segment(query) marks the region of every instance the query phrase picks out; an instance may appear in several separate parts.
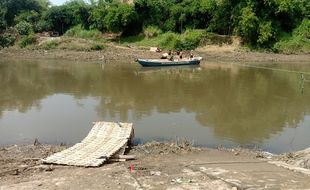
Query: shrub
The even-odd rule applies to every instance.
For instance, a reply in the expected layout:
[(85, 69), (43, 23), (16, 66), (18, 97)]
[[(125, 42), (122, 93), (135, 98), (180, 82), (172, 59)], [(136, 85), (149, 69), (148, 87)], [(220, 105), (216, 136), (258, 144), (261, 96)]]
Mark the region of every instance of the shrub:
[(3, 47), (8, 47), (14, 45), (15, 41), (16, 41), (16, 37), (12, 34), (8, 33), (3, 33), (5, 34), (0, 34), (0, 47), (5, 48)]
[(81, 27), (81, 25), (76, 25), (78, 26), (75, 26), (68, 30), (65, 34), (65, 36), (70, 37), (75, 37), (87, 39), (92, 39), (100, 37), (101, 33), (101, 32), (95, 29), (91, 30), (86, 30)]
[(199, 45), (203, 38), (206, 34), (207, 33), (202, 30), (186, 30), (186, 32), (181, 35), (181, 40), (179, 44), (178, 43), (176, 49), (178, 49), (189, 50), (194, 49), (199, 46)]
[(300, 25), (293, 31), (293, 35), (295, 36), (299, 36), (305, 38), (310, 39), (310, 19), (304, 19)]
[(168, 49), (175, 49), (175, 48), (180, 42), (180, 35), (172, 32), (168, 32), (164, 34), (163, 33), (162, 38), (159, 43), (160, 45), (161, 46)]
[(22, 35), (30, 35), (28, 34), (33, 33), (33, 26), (29, 23), (25, 21), (22, 21), (18, 23), (18, 25), (17, 23), (15, 27), (19, 34)]
[(161, 46), (165, 48), (171, 49), (184, 50), (189, 50), (194, 49), (199, 46), (200, 42), (203, 40), (206, 35), (206, 32), (203, 30), (187, 30), (182, 34), (178, 34), (170, 32), (163, 34), (162, 39), (160, 43)]
[(302, 23), (295, 29), (294, 30), (292, 35), (286, 35), (281, 38), (281, 40), (274, 45), (274, 49), (277, 51), (284, 53), (292, 53), (301, 52), (310, 53), (310, 20), (308, 19), (304, 19)]
[(31, 35), (25, 36), (20, 40), (19, 45), (22, 49), (23, 48), (36, 42), (36, 38), (33, 34), (29, 34)]
[(90, 48), (92, 50), (103, 50), (105, 47), (101, 44), (92, 44)]
[(162, 32), (158, 27), (154, 26), (149, 26), (145, 28), (144, 27), (143, 32), (146, 38), (151, 38), (156, 37), (162, 33)]

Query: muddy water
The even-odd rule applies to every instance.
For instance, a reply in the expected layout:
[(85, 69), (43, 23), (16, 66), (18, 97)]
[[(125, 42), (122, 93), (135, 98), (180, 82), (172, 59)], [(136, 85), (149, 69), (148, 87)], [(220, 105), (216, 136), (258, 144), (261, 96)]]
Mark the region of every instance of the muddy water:
[(29, 143), (36, 138), (45, 143), (66, 143), (71, 144), (80, 141), (90, 130), (92, 122), (97, 120), (134, 122), (136, 142), (185, 138), (190, 139), (197, 145), (203, 145), (212, 147), (221, 146), (235, 146), (258, 147), (275, 153), (302, 149), (310, 146), (310, 74), (302, 76), (299, 72), (310, 72), (310, 64), (267, 64), (256, 67), (239, 64), (204, 63), (199, 67), (183, 67), (146, 69), (132, 63), (81, 63), (38, 60), (34, 61), (14, 60), (0, 60), (0, 144)]

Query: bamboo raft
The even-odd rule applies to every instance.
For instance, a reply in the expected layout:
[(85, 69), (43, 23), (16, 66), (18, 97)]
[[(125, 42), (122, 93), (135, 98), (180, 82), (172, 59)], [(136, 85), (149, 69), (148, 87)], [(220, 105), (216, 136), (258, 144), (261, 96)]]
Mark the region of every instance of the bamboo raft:
[(103, 122), (94, 122), (92, 129), (86, 137), (80, 142), (71, 147), (60, 152), (54, 154), (42, 160), (43, 163), (50, 164), (69, 165), (74, 166), (93, 167), (97, 167), (101, 165), (112, 157), (119, 157), (124, 154), (125, 150), (133, 135), (133, 123), (125, 123)]

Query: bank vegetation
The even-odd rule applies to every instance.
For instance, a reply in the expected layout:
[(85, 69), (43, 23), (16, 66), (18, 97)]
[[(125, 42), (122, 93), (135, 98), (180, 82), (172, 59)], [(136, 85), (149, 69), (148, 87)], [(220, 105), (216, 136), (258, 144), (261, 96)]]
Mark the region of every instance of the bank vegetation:
[[(101, 50), (105, 48), (105, 44), (109, 42), (142, 46), (158, 46), (165, 49), (192, 49), (209, 44), (232, 44), (233, 36), (237, 36), (244, 48), (255, 50), (265, 50), (282, 53), (310, 53), (310, 0), (266, 0), (262, 1), (256, 0), (136, 0), (132, 1), (112, 0), (91, 0), (88, 4), (82, 0), (71, 0), (60, 6), (54, 6), (47, 0), (1, 0), (0, 5), (0, 47), (17, 46), (23, 48), (27, 47), (49, 49), (57, 48), (64, 49), (91, 50)], [(52, 38), (56, 36), (62, 36), (62, 38)]]

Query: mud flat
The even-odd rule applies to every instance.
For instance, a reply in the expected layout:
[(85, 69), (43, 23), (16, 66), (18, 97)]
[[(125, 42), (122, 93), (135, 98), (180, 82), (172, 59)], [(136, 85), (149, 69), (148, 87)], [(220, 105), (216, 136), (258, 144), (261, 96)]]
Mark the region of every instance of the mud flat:
[(0, 189), (114, 189), (228, 189), (310, 189), (310, 176), (299, 172), (293, 171), (283, 167), (279, 167), (268, 162), (279, 160), (277, 156), (256, 150), (237, 149), (213, 149), (193, 147), (186, 141), (184, 142), (169, 142), (165, 143), (157, 142), (150, 142), (145, 144), (132, 147), (128, 154), (137, 156), (135, 160), (122, 162), (109, 163), (97, 168), (89, 168), (49, 165), (42, 165), (40, 159), (45, 157), (55, 152), (63, 150), (66, 146), (36, 145), (17, 145), (0, 148)]

